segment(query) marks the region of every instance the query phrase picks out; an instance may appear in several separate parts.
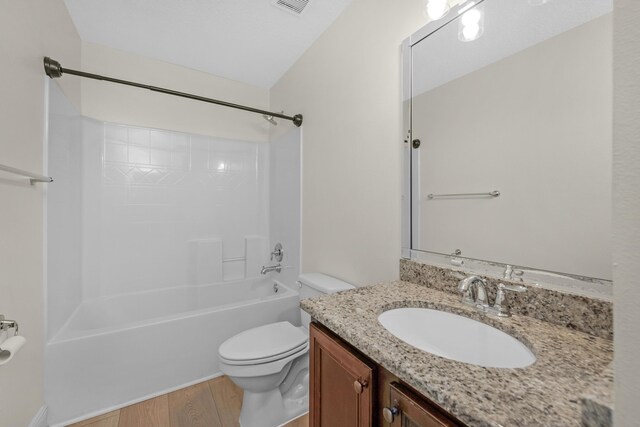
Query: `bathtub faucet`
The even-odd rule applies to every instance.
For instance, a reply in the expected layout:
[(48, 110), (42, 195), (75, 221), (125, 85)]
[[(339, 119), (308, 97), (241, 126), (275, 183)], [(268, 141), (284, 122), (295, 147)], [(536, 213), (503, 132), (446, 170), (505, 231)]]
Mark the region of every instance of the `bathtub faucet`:
[(281, 264), (279, 262), (277, 265), (271, 266), (263, 266), (261, 272), (262, 275), (265, 275), (270, 272), (275, 271), (279, 273), (281, 272), (282, 268)]

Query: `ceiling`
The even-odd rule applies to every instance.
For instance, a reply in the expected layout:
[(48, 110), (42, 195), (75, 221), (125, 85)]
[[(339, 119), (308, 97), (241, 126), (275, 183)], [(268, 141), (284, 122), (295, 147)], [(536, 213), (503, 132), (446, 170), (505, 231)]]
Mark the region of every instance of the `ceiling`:
[(266, 88), (272, 87), (280, 78), (343, 11), (352, 0), (311, 0), (300, 16), (274, 6), (274, 0), (64, 0), (82, 40), (86, 42), (95, 43), (207, 72), (215, 75)]

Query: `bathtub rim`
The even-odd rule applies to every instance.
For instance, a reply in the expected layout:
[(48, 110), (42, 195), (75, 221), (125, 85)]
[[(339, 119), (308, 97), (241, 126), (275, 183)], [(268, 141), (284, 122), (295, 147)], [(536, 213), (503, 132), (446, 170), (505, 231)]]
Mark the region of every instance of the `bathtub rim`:
[[(274, 278), (268, 278), (270, 282), (272, 281), (278, 285), (279, 292), (264, 298), (254, 298), (237, 302), (194, 310), (128, 323), (119, 327), (105, 327), (87, 330), (83, 333), (60, 338), (61, 333), (65, 332), (84, 302), (83, 300), (75, 309), (59, 330), (50, 339), (46, 341), (45, 346), (62, 344), (78, 340), (101, 336), (140, 328), (152, 325), (158, 325), (181, 319), (185, 319), (199, 316), (216, 311), (226, 311), (238, 307), (244, 307), (262, 302), (279, 300), (299, 296), (299, 292), (286, 285), (280, 281)], [(220, 284), (230, 284), (249, 281), (267, 280), (267, 278), (253, 277), (255, 278), (239, 279), (234, 281), (213, 283), (204, 285), (190, 285), (141, 291), (118, 295), (109, 295), (90, 299), (86, 301), (105, 301), (125, 296), (139, 295), (161, 291), (191, 288), (200, 288), (219, 285)], [(286, 291), (282, 293), (283, 287)]]

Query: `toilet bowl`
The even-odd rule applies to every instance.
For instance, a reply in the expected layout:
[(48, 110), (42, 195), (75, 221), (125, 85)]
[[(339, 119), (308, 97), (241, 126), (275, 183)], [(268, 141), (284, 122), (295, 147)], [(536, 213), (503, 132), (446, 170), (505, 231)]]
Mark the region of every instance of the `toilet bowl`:
[[(306, 313), (301, 312), (303, 326), (295, 326), (288, 322), (277, 322), (246, 330), (230, 338), (219, 347), (219, 363), (221, 371), (244, 391), (240, 420), (241, 427), (277, 427), (308, 412), (309, 367), (308, 348), (308, 325), (310, 318)], [(353, 286), (337, 279), (320, 273), (311, 273), (300, 276), (299, 281), (301, 299), (319, 295), (332, 293), (353, 288)]]

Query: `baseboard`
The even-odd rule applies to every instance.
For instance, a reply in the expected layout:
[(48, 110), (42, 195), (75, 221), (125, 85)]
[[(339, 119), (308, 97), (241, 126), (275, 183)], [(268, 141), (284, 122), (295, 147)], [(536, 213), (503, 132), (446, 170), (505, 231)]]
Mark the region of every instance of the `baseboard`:
[(87, 420), (125, 407), (169, 393), (215, 378), (222, 376), (223, 372), (216, 372), (218, 373), (195, 380), (173, 387), (156, 392), (121, 404), (96, 411), (73, 419), (47, 426), (46, 421), (46, 406), (45, 409), (45, 423), (41, 425), (37, 424), (30, 425), (29, 427), (63, 427), (67, 425)]
[(47, 420), (47, 416), (48, 410), (47, 406), (42, 406), (31, 421), (28, 427), (48, 427)]

